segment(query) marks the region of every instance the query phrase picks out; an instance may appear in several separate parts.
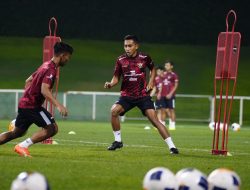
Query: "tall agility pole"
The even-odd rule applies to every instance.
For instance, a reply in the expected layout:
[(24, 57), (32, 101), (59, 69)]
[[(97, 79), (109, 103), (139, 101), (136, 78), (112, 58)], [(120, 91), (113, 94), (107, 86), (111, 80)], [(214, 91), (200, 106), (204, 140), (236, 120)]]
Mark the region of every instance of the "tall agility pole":
[[(236, 14), (234, 10), (230, 10), (226, 17), (226, 32), (221, 32), (218, 37), (217, 50), (216, 64), (214, 82), (214, 130), (212, 148), (212, 155), (228, 155), (228, 130), (230, 121), (230, 117), (232, 108), (233, 99), (235, 91), (238, 69), (238, 63), (240, 51), (241, 34), (238, 32), (234, 32), (236, 21)], [(233, 19), (231, 32), (229, 30), (229, 16)], [(220, 131), (220, 125), (223, 125), (223, 127)]]
[[(56, 42), (60, 42), (61, 40), (61, 38), (57, 36), (56, 37), (57, 25), (57, 21), (53, 16), (49, 21), (49, 36), (45, 36), (43, 42), (43, 63), (49, 61), (53, 56), (54, 49), (53, 48)], [(58, 88), (59, 83), (60, 71), (59, 67), (58, 66), (57, 71), (55, 83), (55, 88), (51, 90), (53, 90), (53, 94), (55, 98), (57, 98)], [(45, 101), (44, 106), (51, 114), (54, 118), (55, 113), (55, 109), (54, 105), (50, 102), (46, 100)], [(48, 138), (41, 143), (46, 144), (52, 144), (53, 142), (52, 138)], [(54, 23), (54, 28), (53, 35), (51, 30), (52, 26), (52, 23)]]

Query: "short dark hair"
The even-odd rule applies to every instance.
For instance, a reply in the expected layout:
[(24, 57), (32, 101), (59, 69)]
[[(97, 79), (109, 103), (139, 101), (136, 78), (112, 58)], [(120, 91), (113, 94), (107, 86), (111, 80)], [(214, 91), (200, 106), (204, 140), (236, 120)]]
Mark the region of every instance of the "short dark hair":
[(73, 53), (73, 49), (70, 45), (63, 42), (56, 42), (54, 46), (54, 54), (58, 55), (58, 54), (67, 52), (68, 53), (72, 54)]
[(173, 61), (169, 60), (167, 60), (166, 59), (165, 64), (170, 63), (171, 66), (175, 66), (174, 65)]
[(137, 36), (135, 35), (126, 35), (124, 38), (124, 40), (132, 40), (136, 43), (138, 44), (139, 42), (139, 40)]
[(160, 69), (158, 70), (164, 70), (163, 66), (158, 65), (157, 67), (156, 65), (156, 70)]

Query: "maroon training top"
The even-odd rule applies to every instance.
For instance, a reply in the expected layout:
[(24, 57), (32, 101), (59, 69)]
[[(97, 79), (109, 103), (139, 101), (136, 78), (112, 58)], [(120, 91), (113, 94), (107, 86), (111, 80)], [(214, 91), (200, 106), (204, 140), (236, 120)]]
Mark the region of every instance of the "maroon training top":
[(30, 86), (26, 88), (24, 93), (22, 97), (19, 102), (19, 108), (32, 108), (41, 107), (45, 99), (46, 98), (42, 95), (41, 90), (42, 83), (44, 83), (49, 84), (51, 89), (52, 89), (56, 76), (56, 71), (57, 71), (55, 63), (51, 61), (47, 61), (49, 62), (44, 62), (32, 75), (33, 78)]
[(125, 54), (119, 56), (116, 62), (114, 73), (114, 75), (120, 78), (122, 76), (121, 92), (121, 96), (127, 96), (136, 98), (141, 97), (148, 96), (146, 88), (147, 84), (146, 80), (146, 68), (148, 68), (152, 70), (154, 66), (154, 64), (150, 56), (144, 54), (140, 52), (139, 51), (135, 57), (129, 57)]

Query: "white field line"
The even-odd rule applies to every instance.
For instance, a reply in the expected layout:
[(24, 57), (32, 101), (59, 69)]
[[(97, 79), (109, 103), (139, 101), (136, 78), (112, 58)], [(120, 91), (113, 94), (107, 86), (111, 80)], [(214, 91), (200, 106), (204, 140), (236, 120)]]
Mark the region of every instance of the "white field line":
[[(60, 143), (57, 145), (69, 146), (80, 145), (78, 144), (85, 146), (107, 146), (111, 144), (109, 143), (97, 142), (87, 141), (83, 141), (81, 140), (77, 141), (73, 140), (57, 139), (52, 139), (58, 142), (66, 142), (64, 143)], [(153, 148), (160, 149), (158, 148), (165, 149), (166, 147), (153, 146), (145, 145), (130, 145), (124, 144), (125, 147), (143, 148)], [(178, 148), (179, 150), (183, 150), (197, 152), (211, 152), (211, 149), (200, 149), (196, 148), (192, 149), (188, 148)], [(246, 152), (230, 152), (230, 154), (235, 155), (250, 155), (250, 153)], [(66, 143), (67, 142), (69, 143)]]

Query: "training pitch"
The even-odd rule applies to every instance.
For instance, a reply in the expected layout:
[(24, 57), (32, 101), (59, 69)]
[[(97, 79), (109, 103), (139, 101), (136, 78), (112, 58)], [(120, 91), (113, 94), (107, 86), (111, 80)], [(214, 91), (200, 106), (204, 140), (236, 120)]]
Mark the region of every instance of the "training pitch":
[[(170, 131), (174, 142), (180, 151), (180, 155), (170, 155), (167, 146), (161, 138), (157, 131), (151, 127), (148, 131), (143, 128), (146, 126), (152, 126), (148, 123), (130, 123), (126, 122), (122, 124), (122, 138), (125, 146), (121, 150), (113, 151), (106, 151), (107, 147), (113, 140), (113, 134), (109, 123), (97, 122), (81, 122), (59, 121), (59, 133), (53, 138), (59, 144), (53, 145), (36, 144), (30, 147), (32, 158), (24, 158), (17, 155), (13, 150), (15, 144), (28, 137), (33, 132), (39, 128), (32, 126), (27, 134), (22, 138), (13, 141), (4, 145), (0, 146), (0, 190), (9, 190), (11, 182), (21, 171), (37, 171), (46, 175), (51, 186), (52, 190), (127, 190), (125, 189), (134, 190), (142, 189), (142, 180), (146, 172), (150, 169), (157, 166), (163, 166), (168, 168), (175, 173), (182, 168), (190, 167), (194, 167), (202, 171), (208, 175), (213, 170), (220, 167), (225, 167), (236, 171), (242, 179), (242, 185), (241, 189), (250, 189), (250, 183), (249, 179), (250, 169), (250, 128), (243, 128), (238, 132), (229, 131), (229, 141), (228, 148), (232, 156), (215, 156), (211, 155), (211, 145), (213, 132), (208, 128), (208, 124), (186, 124), (188, 123), (177, 124), (177, 131)], [(6, 131), (9, 121), (0, 120), (0, 132)], [(77, 134), (67, 134), (72, 130)]]

